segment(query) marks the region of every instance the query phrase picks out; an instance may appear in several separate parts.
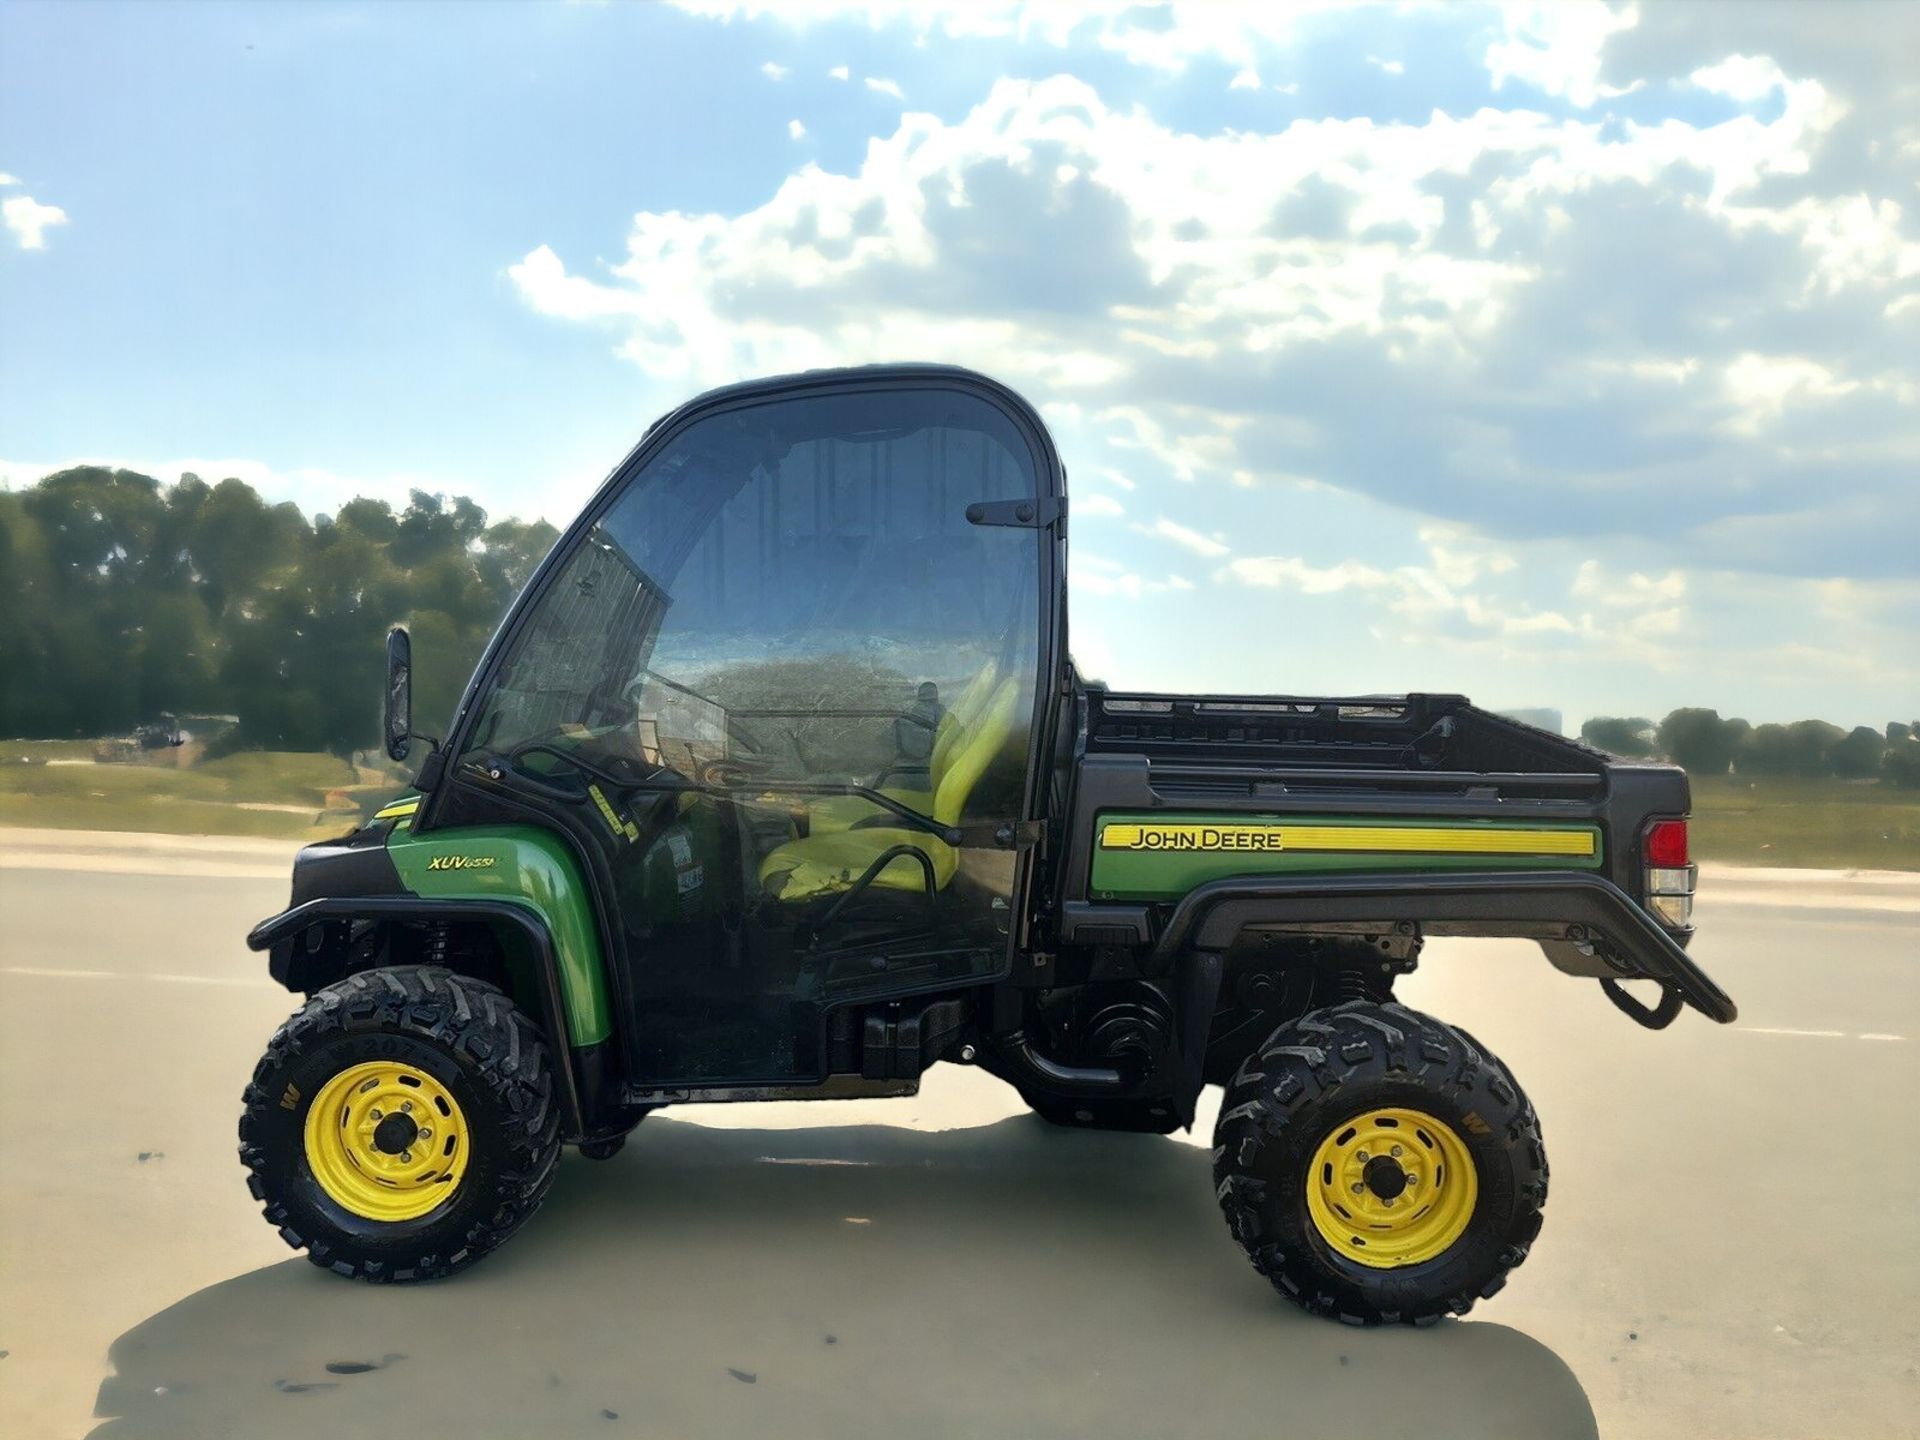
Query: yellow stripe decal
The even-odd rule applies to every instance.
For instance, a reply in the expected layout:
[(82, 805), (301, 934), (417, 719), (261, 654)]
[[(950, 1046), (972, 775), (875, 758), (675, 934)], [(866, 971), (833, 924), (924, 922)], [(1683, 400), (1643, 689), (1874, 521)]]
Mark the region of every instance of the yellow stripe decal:
[(623, 835), (630, 842), (636, 841), (639, 834), (637, 826), (631, 821), (624, 821), (615, 811), (599, 786), (591, 782), (588, 787), (589, 793), (609, 830), (616, 837)]
[(1330, 852), (1593, 856), (1597, 839), (1591, 831), (1487, 828), (1223, 824), (1219, 825), (1111, 823), (1102, 827), (1101, 849), (1167, 852)]
[(373, 818), (377, 820), (391, 819), (412, 815), (417, 809), (420, 802), (417, 796), (405, 800), (391, 803), (376, 813)]

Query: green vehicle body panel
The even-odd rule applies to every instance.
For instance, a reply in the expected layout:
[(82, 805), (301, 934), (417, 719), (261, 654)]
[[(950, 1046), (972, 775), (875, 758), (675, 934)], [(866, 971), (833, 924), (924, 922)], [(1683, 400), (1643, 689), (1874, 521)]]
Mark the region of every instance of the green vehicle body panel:
[(523, 826), (470, 826), (415, 835), (407, 819), (401, 819), (388, 837), (387, 851), (404, 885), (417, 896), (440, 899), (482, 899), (510, 902), (531, 910), (545, 925), (553, 940), (569, 1042), (574, 1047), (592, 1045), (610, 1037), (612, 1022), (604, 962), (589, 893), (576, 861), (557, 837), (545, 830)]
[[(1177, 900), (1201, 884), (1233, 877), (1271, 875), (1557, 869), (1599, 870), (1603, 862), (1603, 841), (1596, 826), (1492, 821), (1299, 815), (1152, 811), (1148, 812), (1102, 812), (1097, 822), (1089, 891), (1095, 899), (1119, 901)], [(1512, 831), (1593, 837), (1590, 854), (1406, 853), (1284, 849), (1250, 851), (1105, 848), (1100, 842), (1108, 825), (1138, 825), (1146, 827), (1225, 827), (1232, 829), (1291, 826), (1361, 831), (1437, 830), (1479, 836), (1486, 832)]]
[[(1497, 869), (1601, 869), (1605, 852), (1598, 827), (1498, 821), (1156, 811), (1102, 813), (1098, 820), (1089, 891), (1095, 899), (1118, 901), (1177, 900), (1199, 885), (1236, 876), (1361, 873), (1427, 873)], [(544, 923), (553, 939), (570, 1045), (583, 1046), (605, 1041), (613, 1030), (607, 978), (590, 898), (574, 858), (554, 834), (527, 826), (473, 826), (413, 835), (410, 813), (394, 816), (387, 849), (403, 883), (413, 893), (427, 898), (500, 900), (525, 906)], [(1109, 825), (1164, 827), (1331, 827), (1346, 831), (1423, 829), (1492, 839), (1487, 831), (1591, 837), (1590, 854), (1392, 852), (1292, 849), (1114, 849), (1098, 843)], [(388, 803), (389, 811), (417, 798), (408, 794)]]

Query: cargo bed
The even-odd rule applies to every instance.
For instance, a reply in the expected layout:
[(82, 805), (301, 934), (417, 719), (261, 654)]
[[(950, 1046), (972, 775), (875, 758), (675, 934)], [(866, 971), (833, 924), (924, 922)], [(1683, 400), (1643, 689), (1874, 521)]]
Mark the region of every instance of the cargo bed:
[(1059, 943), (1134, 951), (1148, 972), (1174, 965), (1180, 946), (1228, 949), (1242, 930), (1261, 926), (1371, 928), (1407, 934), (1504, 935), (1540, 939), (1561, 967), (1614, 978), (1652, 977), (1718, 1019), (1731, 1015), (1730, 1003), (1684, 956), (1690, 931), (1657, 925), (1646, 912), (1640, 838), (1651, 819), (1688, 814), (1687, 777), (1674, 766), (1624, 764), (1578, 743), (1475, 707), (1463, 696), (1414, 694), (1398, 697), (1194, 696), (1117, 692), (1090, 685), (1076, 692), (1078, 761), (1072, 795), (1061, 797), (1066, 845), (1057, 908)]

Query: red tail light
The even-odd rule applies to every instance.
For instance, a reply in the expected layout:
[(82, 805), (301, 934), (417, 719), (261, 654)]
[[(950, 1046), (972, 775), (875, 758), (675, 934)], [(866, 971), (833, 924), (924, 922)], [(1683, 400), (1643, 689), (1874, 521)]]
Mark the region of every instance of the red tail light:
[(1648, 867), (1677, 868), (1689, 865), (1688, 823), (1684, 820), (1659, 820), (1649, 826), (1644, 836), (1644, 862)]
[(1661, 819), (1648, 824), (1642, 837), (1645, 904), (1655, 918), (1670, 929), (1684, 931), (1690, 927), (1693, 898), (1697, 881), (1697, 872), (1689, 860), (1688, 821), (1681, 819)]

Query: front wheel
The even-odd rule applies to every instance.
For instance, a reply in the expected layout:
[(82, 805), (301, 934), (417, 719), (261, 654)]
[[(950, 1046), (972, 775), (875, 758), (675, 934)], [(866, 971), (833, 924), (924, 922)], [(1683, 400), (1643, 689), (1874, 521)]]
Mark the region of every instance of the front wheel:
[(245, 1092), (239, 1148), (253, 1194), (287, 1242), (326, 1269), (376, 1282), (430, 1279), (461, 1269), (502, 1242), (537, 1209), (553, 1179), (560, 1144), (551, 1062), (537, 1028), (494, 986), (438, 968), (407, 966), (360, 972), (319, 992), (275, 1033)]
[(1231, 1231), (1280, 1293), (1309, 1311), (1355, 1324), (1426, 1323), (1465, 1311), (1500, 1288), (1539, 1232), (1548, 1171), (1536, 1115), (1506, 1067), (1463, 1032), (1400, 1005), (1353, 1002), (1308, 1014), (1279, 1028), (1242, 1066), (1227, 1092), (1216, 1129), (1214, 1163), (1217, 1192)]

